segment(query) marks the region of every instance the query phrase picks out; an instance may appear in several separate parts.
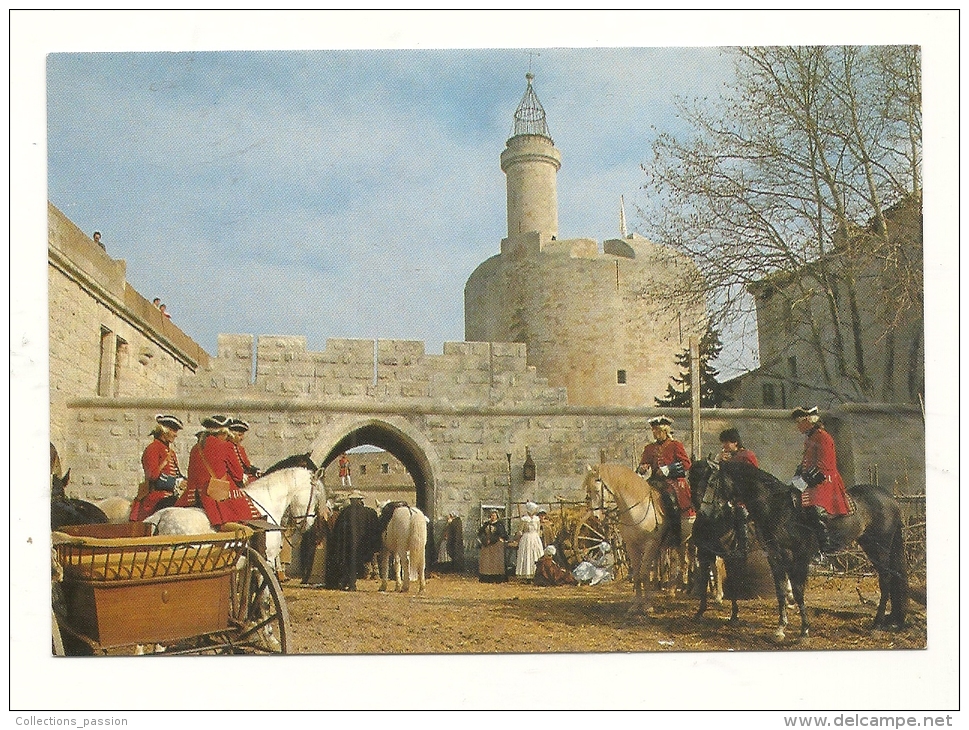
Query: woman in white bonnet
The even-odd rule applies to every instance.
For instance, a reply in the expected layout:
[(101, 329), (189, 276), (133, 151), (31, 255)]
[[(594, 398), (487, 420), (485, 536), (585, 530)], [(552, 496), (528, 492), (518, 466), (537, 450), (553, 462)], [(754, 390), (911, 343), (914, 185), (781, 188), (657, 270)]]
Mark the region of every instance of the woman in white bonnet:
[(539, 508), (536, 503), (529, 501), (525, 506), (527, 514), (521, 517), (521, 527), (516, 564), (516, 576), (526, 580), (530, 580), (535, 576), (536, 563), (543, 555), (544, 550), (541, 537), (541, 521), (537, 514)]

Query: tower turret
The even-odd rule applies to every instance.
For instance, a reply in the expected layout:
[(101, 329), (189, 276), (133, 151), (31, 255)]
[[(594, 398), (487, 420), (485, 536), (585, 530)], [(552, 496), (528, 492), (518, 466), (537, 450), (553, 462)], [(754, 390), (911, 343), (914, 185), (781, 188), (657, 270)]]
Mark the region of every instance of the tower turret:
[(525, 93), (514, 115), (514, 131), (500, 157), (501, 168), (506, 175), (508, 237), (536, 231), (552, 236), (558, 235), (556, 175), (561, 166), (561, 154), (555, 147), (548, 128), (545, 112), (532, 87), (533, 74), (529, 72), (526, 76), (527, 86)]

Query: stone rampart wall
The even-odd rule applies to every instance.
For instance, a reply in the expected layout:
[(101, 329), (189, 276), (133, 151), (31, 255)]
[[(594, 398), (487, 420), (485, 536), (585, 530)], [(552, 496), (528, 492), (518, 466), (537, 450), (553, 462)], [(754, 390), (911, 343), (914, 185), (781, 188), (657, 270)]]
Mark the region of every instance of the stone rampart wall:
[(51, 204), (49, 208), (48, 274), (51, 440), (59, 450), (70, 436), (67, 432), (67, 400), (86, 396), (121, 397), (147, 396), (172, 397), (185, 370), (189, 371), (208, 361), (208, 354), (125, 282), (125, 262), (111, 258)]

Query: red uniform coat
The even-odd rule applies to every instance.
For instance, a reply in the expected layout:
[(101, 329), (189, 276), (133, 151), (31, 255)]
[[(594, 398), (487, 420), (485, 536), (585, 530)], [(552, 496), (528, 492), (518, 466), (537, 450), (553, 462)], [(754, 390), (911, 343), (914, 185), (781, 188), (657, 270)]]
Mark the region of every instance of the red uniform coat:
[(152, 514), (161, 500), (171, 496), (172, 492), (156, 488), (155, 484), (161, 475), (175, 477), (180, 474), (176, 454), (173, 448), (156, 437), (144, 450), (142, 458), (142, 463), (146, 481), (150, 491), (140, 500), (133, 500), (129, 517), (130, 521), (141, 521)]
[(834, 439), (820, 424), (806, 434), (803, 456), (797, 473), (802, 474), (815, 467), (824, 475), (825, 479), (815, 487), (808, 487), (805, 491), (807, 504), (821, 507), (832, 515), (842, 515), (850, 512), (845, 487), (841, 476), (838, 472)]
[(747, 463), (755, 467), (760, 468), (755, 454), (751, 450), (744, 448), (740, 448), (728, 456), (724, 455), (723, 459), (735, 463)]
[[(201, 506), (205, 511), (212, 525), (216, 527), (226, 522), (248, 520), (258, 516), (248, 499), (241, 490), (243, 483), (243, 468), (232, 443), (212, 435), (205, 437), (204, 441), (193, 448), (190, 454), (186, 489), (175, 504), (181, 507)], [(217, 502), (207, 494), (209, 480), (213, 478), (227, 479), (233, 484), (228, 498)]]
[(657, 482), (671, 494), (675, 496), (679, 507), (685, 516), (691, 516), (695, 514), (692, 505), (690, 487), (686, 478), (673, 478), (663, 476), (659, 467), (671, 465), (676, 462), (682, 463), (684, 470), (688, 472), (691, 466), (691, 462), (682, 443), (669, 437), (663, 441), (655, 441), (646, 445), (642, 454), (640, 466), (648, 466), (652, 472), (651, 479)]

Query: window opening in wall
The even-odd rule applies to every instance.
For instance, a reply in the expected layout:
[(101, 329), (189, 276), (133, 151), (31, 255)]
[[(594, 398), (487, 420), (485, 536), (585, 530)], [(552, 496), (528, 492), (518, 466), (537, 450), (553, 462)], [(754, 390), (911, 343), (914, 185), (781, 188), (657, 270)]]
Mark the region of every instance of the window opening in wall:
[(361, 475), (365, 475), (366, 473), (366, 464), (361, 464), (359, 470)]
[(381, 472), (385, 474), (389, 474), (389, 463), (382, 463), (381, 466)]
[(793, 379), (797, 379), (797, 362), (795, 356), (789, 356), (788, 359), (789, 376)]
[(112, 391), (113, 396), (117, 397), (120, 393), (122, 374), (122, 369), (127, 360), (128, 354), (128, 343), (118, 336), (116, 340), (114, 368), (114, 379)]
[(776, 406), (774, 385), (771, 383), (764, 383), (762, 387), (762, 393), (764, 406)]
[(617, 371), (617, 384), (627, 384), (627, 374), (625, 369), (621, 369)]
[(114, 368), (115, 346), (113, 333), (105, 327), (101, 327), (100, 332), (100, 347), (99, 370), (97, 388), (97, 396), (109, 396), (112, 392), (112, 384), (114, 372)]

